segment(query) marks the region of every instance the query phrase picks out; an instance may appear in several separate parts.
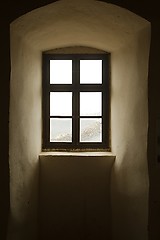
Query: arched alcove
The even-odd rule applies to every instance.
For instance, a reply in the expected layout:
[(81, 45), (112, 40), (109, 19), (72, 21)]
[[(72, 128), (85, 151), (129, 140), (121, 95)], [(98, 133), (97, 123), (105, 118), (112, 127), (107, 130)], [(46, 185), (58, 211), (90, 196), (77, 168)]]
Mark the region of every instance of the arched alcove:
[(41, 73), (41, 55), (43, 51), (58, 48), (74, 46), (80, 46), (91, 47), (106, 51), (111, 53), (111, 131), (112, 151), (116, 156), (116, 160), (112, 170), (110, 200), (111, 198), (112, 222), (112, 239), (147, 239), (148, 189), (147, 148), (148, 112), (147, 91), (148, 63), (150, 39), (150, 23), (138, 16), (126, 10), (114, 5), (92, 0), (84, 1), (62, 0), (32, 11), (12, 22), (11, 27), (11, 75), (10, 110), (10, 184), (11, 206), (10, 223), (8, 239), (34, 239), (37, 237), (38, 195), (39, 187), (38, 183), (39, 163), (39, 154), (41, 153), (42, 129), (41, 91), (42, 86)]

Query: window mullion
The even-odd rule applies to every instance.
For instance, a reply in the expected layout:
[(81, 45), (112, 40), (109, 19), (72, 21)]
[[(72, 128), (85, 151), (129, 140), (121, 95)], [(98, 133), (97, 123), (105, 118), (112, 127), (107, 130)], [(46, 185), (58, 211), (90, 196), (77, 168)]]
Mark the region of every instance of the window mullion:
[(80, 60), (81, 59), (77, 58), (77, 69), (76, 73), (77, 75), (76, 88), (77, 92), (76, 90), (77, 96), (77, 108), (76, 112), (77, 116), (77, 122), (76, 120), (77, 124), (77, 133), (76, 144), (79, 145), (80, 133)]
[(79, 125), (78, 121), (79, 107), (79, 94), (78, 90), (79, 80), (79, 71), (78, 60), (76, 57), (73, 59), (72, 74), (73, 96), (72, 112), (73, 118), (72, 129), (72, 133), (73, 145), (77, 147), (79, 135)]

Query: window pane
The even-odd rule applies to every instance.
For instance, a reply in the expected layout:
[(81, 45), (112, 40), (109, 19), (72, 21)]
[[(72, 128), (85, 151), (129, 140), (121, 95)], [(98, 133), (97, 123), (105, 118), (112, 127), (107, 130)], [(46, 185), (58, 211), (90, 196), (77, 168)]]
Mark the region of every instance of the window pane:
[(102, 93), (100, 92), (80, 92), (80, 116), (101, 116), (102, 112)]
[(92, 119), (82, 118), (84, 119), (80, 119), (80, 142), (102, 142), (102, 122), (101, 118), (96, 119)]
[(65, 118), (61, 119), (55, 118), (51, 118), (50, 121), (50, 142), (72, 142), (72, 119), (67, 119)]
[(72, 60), (50, 60), (50, 83), (53, 84), (72, 84)]
[(101, 84), (102, 82), (102, 60), (80, 60), (80, 83), (83, 84)]
[(50, 95), (50, 116), (72, 116), (72, 92), (51, 92)]

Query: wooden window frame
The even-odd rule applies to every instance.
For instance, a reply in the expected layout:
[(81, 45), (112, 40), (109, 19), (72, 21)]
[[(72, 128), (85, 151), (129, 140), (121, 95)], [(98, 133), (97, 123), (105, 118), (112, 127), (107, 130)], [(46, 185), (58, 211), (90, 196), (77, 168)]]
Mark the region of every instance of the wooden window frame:
[[(61, 54), (43, 53), (42, 58), (42, 63), (43, 67), (42, 72), (43, 72), (42, 79), (43, 97), (42, 101), (43, 111), (43, 138), (42, 149), (45, 150), (106, 150), (110, 150), (110, 53), (100, 54)], [(60, 118), (72, 118), (72, 142), (50, 142), (50, 92), (73, 92), (72, 117), (67, 116), (61, 117), (57, 116)], [(96, 116), (80, 116), (79, 92), (102, 92), (102, 116), (99, 117), (102, 118), (102, 142), (79, 142), (79, 131), (80, 118), (99, 118)], [(50, 84), (50, 60), (72, 60), (72, 77), (73, 81), (72, 84)], [(80, 84), (80, 60), (102, 60), (102, 84)]]

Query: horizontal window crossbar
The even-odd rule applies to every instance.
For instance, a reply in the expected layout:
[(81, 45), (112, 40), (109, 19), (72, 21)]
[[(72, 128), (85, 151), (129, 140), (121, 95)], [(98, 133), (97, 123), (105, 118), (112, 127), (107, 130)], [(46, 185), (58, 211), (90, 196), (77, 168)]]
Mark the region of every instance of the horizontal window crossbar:
[[(103, 118), (103, 116), (77, 116), (79, 117), (75, 117), (78, 118)], [(52, 116), (54, 115), (50, 116), (50, 118), (76, 118), (72, 115), (73, 116)]]
[(77, 92), (83, 91), (90, 92), (95, 92), (102, 91), (100, 92), (104, 91), (103, 86), (103, 84), (99, 85), (99, 84), (92, 85), (94, 84), (88, 85), (83, 85), (79, 84), (78, 86), (78, 84), (76, 85), (72, 84), (68, 85), (69, 84), (65, 85), (55, 85), (51, 84), (53, 85), (49, 85), (47, 89), (48, 89), (49, 93), (51, 91), (62, 91), (66, 92), (67, 91), (74, 92), (72, 91)]
[(72, 119), (74, 117), (72, 116), (50, 116), (50, 118), (68, 118)]

